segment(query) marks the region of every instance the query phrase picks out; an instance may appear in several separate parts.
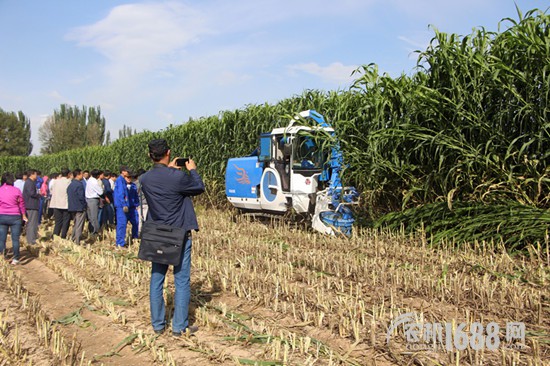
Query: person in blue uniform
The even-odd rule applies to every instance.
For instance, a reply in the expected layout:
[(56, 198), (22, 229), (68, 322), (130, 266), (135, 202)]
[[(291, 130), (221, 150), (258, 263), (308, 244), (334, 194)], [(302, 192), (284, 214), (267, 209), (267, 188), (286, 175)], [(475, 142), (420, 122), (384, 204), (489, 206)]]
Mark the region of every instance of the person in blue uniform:
[(132, 181), (131, 177), (128, 171), (125, 171), (125, 175), (121, 174), (115, 183), (114, 196), (114, 200), (116, 211), (116, 243), (117, 249), (125, 248), (127, 223), (130, 222), (132, 226), (132, 239), (138, 239), (138, 226), (139, 224), (137, 208), (139, 205), (139, 198), (136, 185)]

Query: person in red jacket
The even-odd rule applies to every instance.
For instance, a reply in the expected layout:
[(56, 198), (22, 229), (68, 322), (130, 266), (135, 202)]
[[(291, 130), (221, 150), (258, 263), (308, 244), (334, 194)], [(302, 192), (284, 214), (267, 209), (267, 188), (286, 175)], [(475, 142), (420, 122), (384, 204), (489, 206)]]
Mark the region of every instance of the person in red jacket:
[(20, 244), (19, 240), (23, 221), (28, 222), (25, 205), (21, 191), (17, 188), (13, 186), (15, 180), (13, 174), (9, 173), (4, 173), (1, 178), (0, 195), (0, 250), (6, 259), (6, 242), (8, 230), (10, 228), (13, 248), (13, 254), (12, 265), (19, 265), (20, 251)]

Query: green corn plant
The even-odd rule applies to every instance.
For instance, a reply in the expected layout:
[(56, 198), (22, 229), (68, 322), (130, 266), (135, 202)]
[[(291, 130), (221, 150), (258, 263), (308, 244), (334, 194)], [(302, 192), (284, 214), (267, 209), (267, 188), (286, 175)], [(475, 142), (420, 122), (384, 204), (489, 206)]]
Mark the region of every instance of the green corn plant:
[[(412, 215), (421, 207), (446, 202), (450, 210), (462, 203), (469, 205), (495, 205), (502, 208), (503, 201), (510, 204), (509, 209), (516, 209), (516, 204), (545, 210), (550, 204), (550, 106), (550, 14), (536, 9), (523, 13), (518, 9), (517, 19), (507, 18), (502, 20), (496, 33), (479, 28), (464, 36), (446, 33), (434, 28), (432, 41), (426, 49), (418, 51), (417, 67), (410, 73), (395, 76), (380, 73), (377, 64), (365, 64), (355, 71), (356, 80), (348, 90), (328, 91), (308, 90), (274, 104), (251, 104), (239, 109), (198, 118), (155, 132), (146, 131), (115, 141), (109, 146), (84, 148), (50, 155), (0, 159), (0, 171), (18, 171), (34, 167), (48, 173), (66, 167), (88, 169), (97, 168), (117, 170), (119, 165), (148, 169), (152, 164), (147, 155), (147, 142), (154, 138), (166, 138), (175, 155), (194, 156), (207, 186), (206, 203), (216, 206), (224, 204), (224, 175), (227, 158), (247, 155), (257, 147), (259, 134), (287, 124), (288, 118), (303, 110), (314, 109), (323, 114), (335, 128), (348, 167), (344, 175), (344, 184), (356, 186), (362, 193), (361, 205), (357, 209), (362, 222), (373, 222), (386, 214), (414, 210), (401, 216), (417, 223), (419, 216), (431, 221), (434, 217)], [(435, 228), (459, 227), (462, 220), (472, 219), (472, 210), (454, 216), (454, 222), (440, 225), (425, 223)], [(522, 236), (521, 241), (540, 240), (544, 237)], [(511, 221), (512, 225), (522, 226), (521, 222)]]

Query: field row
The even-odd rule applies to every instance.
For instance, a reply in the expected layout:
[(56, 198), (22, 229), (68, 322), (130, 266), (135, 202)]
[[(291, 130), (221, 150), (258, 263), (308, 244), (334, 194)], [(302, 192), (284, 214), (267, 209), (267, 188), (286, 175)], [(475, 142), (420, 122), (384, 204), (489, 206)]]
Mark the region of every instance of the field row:
[[(280, 223), (266, 224), (215, 210), (198, 210), (201, 229), (193, 238), (191, 322), (201, 327), (196, 336), (177, 339), (167, 334), (160, 336), (153, 333), (150, 323), (148, 296), (150, 264), (137, 259), (137, 242), (127, 251), (114, 250), (114, 233), (106, 231), (101, 239), (91, 245), (79, 246), (62, 239), (43, 240), (38, 248), (32, 248), (19, 268), (2, 267), (2, 274), (8, 283), (21, 274), (20, 285), (39, 293), (16, 297), (22, 311), (31, 305), (46, 309), (38, 325), (51, 327), (40, 331), (40, 347), (49, 350), (54, 338), (55, 346), (48, 356), (66, 364), (162, 364), (169, 365), (190, 364), (324, 365), (461, 364), (543, 365), (549, 362), (550, 353), (549, 254), (533, 246), (521, 256), (513, 257), (500, 247), (482, 244), (459, 248), (452, 246), (430, 247), (420, 232), (416, 237), (365, 230), (348, 239), (326, 237)], [(495, 351), (468, 347), (463, 351), (444, 349), (445, 339), (438, 342), (439, 348), (411, 352), (404, 324), (388, 331), (397, 316), (413, 313), (416, 321), (424, 325), (439, 323), (466, 324), (495, 322), (500, 325), (501, 346)], [(7, 333), (1, 320), (12, 313), (0, 311), (1, 348), (12, 359), (25, 359), (20, 347), (15, 347), (13, 325)], [(519, 345), (505, 341), (506, 322), (522, 322), (526, 327), (525, 342)], [(165, 291), (167, 310), (173, 304), (173, 276), (168, 276)], [(99, 338), (110, 339), (110, 344), (101, 346), (90, 340)], [(41, 281), (46, 274), (52, 278), (45, 286)], [(26, 352), (35, 358), (38, 352)], [(18, 294), (17, 286), (9, 290)]]

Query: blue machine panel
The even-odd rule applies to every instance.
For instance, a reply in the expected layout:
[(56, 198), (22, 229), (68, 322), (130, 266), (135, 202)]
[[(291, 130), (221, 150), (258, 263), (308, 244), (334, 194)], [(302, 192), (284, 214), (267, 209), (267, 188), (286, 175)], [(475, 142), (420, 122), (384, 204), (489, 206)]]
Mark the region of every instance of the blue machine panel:
[(228, 160), (225, 178), (226, 194), (227, 197), (249, 198), (258, 198), (260, 193), (259, 191), (259, 187), (263, 170), (263, 163), (260, 163), (257, 156), (252, 156), (250, 157), (232, 158)]

